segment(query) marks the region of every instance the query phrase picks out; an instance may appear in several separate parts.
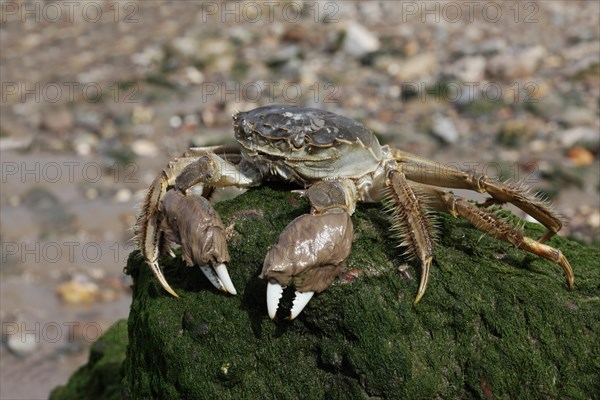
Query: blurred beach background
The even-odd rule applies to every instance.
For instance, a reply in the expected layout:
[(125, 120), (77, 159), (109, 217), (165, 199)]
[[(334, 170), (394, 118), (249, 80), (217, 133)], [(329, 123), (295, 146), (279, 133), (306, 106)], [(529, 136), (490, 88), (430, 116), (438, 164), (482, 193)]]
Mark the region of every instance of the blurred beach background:
[(131, 281), (121, 272), (134, 245), (130, 240), (140, 195), (171, 157), (178, 156), (189, 147), (232, 142), (231, 113), (274, 103), (323, 108), (361, 121), (376, 133), (380, 141), (457, 168), (470, 169), (501, 179), (521, 180), (546, 196), (569, 223), (559, 234), (587, 243), (599, 244), (600, 216), (600, 116), (600, 3), (593, 1), (283, 1), (215, 1), (51, 1), (0, 2), (0, 83), (1, 228), (0, 311), (3, 338), (0, 350), (0, 399), (41, 399), (86, 361), (89, 345), (116, 320), (128, 317)]

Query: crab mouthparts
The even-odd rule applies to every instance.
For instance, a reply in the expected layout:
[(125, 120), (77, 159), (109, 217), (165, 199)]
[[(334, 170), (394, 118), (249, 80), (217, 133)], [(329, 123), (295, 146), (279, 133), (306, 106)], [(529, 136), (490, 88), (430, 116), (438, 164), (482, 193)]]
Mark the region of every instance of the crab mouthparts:
[[(271, 319), (274, 319), (280, 306), (280, 302), (283, 296), (284, 287), (277, 283), (273, 283), (269, 282), (267, 288), (267, 304), (268, 314)], [(295, 319), (302, 311), (311, 299), (315, 292), (314, 291), (302, 292), (296, 290), (294, 296), (293, 304), (289, 313), (285, 319), (291, 320)]]

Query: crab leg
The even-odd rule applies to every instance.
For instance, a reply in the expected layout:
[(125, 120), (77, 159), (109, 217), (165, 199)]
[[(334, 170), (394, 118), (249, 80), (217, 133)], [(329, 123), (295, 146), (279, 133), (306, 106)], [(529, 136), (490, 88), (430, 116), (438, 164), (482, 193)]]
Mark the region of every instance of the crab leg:
[(431, 199), (431, 206), (438, 210), (448, 212), (455, 217), (461, 216), (470, 222), (478, 229), (498, 239), (512, 244), (519, 248), (547, 259), (559, 265), (563, 270), (565, 274), (568, 286), (571, 290), (574, 285), (574, 276), (573, 271), (568, 261), (561, 251), (552, 247), (541, 243), (525, 236), (522, 230), (518, 230), (508, 223), (499, 219), (492, 213), (484, 209), (480, 208), (460, 197), (444, 191), (435, 188), (418, 185), (422, 191), (430, 195)]
[(561, 218), (546, 202), (530, 193), (527, 188), (520, 184), (502, 183), (482, 174), (472, 174), (453, 168), (447, 167), (439, 163), (419, 157), (415, 155), (395, 149), (391, 149), (393, 157), (401, 164), (402, 170), (409, 180), (430, 185), (473, 190), (482, 193), (486, 192), (493, 197), (487, 200), (483, 205), (500, 204), (510, 202), (534, 218), (549, 230), (539, 239), (539, 243), (543, 243), (553, 236), (562, 228), (563, 222)]
[(312, 205), (311, 214), (303, 215), (291, 222), (281, 234), (277, 243), (268, 253), (265, 259), (262, 272), (259, 277), (268, 281), (267, 290), (267, 307), (269, 316), (274, 319), (279, 308), (284, 288), (290, 285), (295, 287), (295, 295), (291, 309), (285, 318), (292, 320), (299, 315), (315, 293), (324, 291), (343, 270), (351, 249), (353, 230), (350, 214), (354, 211), (356, 200), (356, 189), (353, 183), (347, 179), (337, 181), (321, 181), (314, 184), (304, 193)]
[(197, 157), (205, 155), (207, 153), (212, 153), (231, 163), (236, 164), (240, 163), (241, 157), (241, 150), (239, 146), (235, 144), (229, 145), (212, 146), (202, 147), (195, 147), (189, 148), (187, 152), (184, 155), (187, 157)]
[(163, 288), (173, 296), (178, 297), (176, 293), (170, 286), (166, 280), (158, 263), (164, 238), (160, 230), (160, 205), (168, 187), (174, 185), (177, 174), (196, 159), (195, 158), (185, 157), (169, 162), (168, 167), (159, 174), (154, 180), (146, 194), (134, 228), (135, 236), (135, 240), (144, 258)]
[[(225, 241), (217, 233), (222, 223), (206, 199), (200, 196), (208, 188), (229, 186), (248, 187), (256, 182), (256, 178), (242, 173), (232, 164), (214, 154), (196, 149), (185, 156), (170, 162), (167, 168), (160, 173), (147, 192), (136, 226), (136, 239), (146, 261), (165, 290), (174, 296), (179, 297), (166, 280), (158, 263), (161, 251), (166, 248), (165, 241), (177, 242), (183, 246), (184, 256), (188, 265), (199, 265), (204, 268), (209, 262), (214, 267), (209, 271), (205, 268), (201, 269), (217, 289), (235, 294), (235, 289), (227, 272), (224, 263), (229, 261)], [(172, 200), (173, 207), (166, 207), (164, 203), (165, 198), (171, 191), (179, 193), (184, 199)], [(186, 195), (197, 200), (190, 202), (185, 199)], [(182, 237), (181, 229), (188, 233)], [(213, 259), (204, 259), (210, 255), (214, 255)]]
[(388, 171), (387, 185), (390, 190), (388, 198), (394, 205), (392, 212), (394, 228), (402, 240), (401, 245), (407, 248), (406, 253), (412, 257), (420, 259), (422, 266), (422, 274), (417, 294), (414, 303), (418, 303), (425, 292), (427, 286), (430, 267), (432, 262), (432, 254), (434, 234), (434, 227), (419, 198), (409, 184), (403, 173), (393, 167)]

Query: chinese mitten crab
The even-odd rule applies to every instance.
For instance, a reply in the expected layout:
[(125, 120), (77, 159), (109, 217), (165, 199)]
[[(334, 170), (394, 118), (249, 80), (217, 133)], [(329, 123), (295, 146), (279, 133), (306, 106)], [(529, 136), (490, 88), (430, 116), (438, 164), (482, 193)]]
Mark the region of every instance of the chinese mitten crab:
[[(573, 287), (574, 276), (570, 264), (560, 251), (543, 243), (561, 229), (562, 221), (547, 204), (520, 185), (496, 181), (484, 175), (460, 171), (400, 150), (380, 145), (373, 133), (363, 125), (351, 119), (319, 109), (272, 105), (232, 115), (237, 145), (190, 149), (183, 157), (174, 159), (159, 175), (148, 190), (136, 226), (137, 240), (143, 256), (166, 291), (177, 296), (165, 279), (159, 265), (160, 254), (171, 253), (170, 243), (181, 244), (184, 259), (188, 266), (198, 265), (216, 288), (231, 294), (237, 294), (226, 268), (229, 258), (223, 224), (207, 199), (215, 188), (230, 186), (245, 188), (259, 185), (267, 180), (285, 180), (300, 185), (311, 206), (310, 214), (302, 215), (290, 223), (266, 256), (260, 278), (267, 280), (267, 306), (270, 317), (275, 318), (284, 287), (295, 286), (295, 296), (288, 318), (293, 319), (301, 312), (314, 293), (324, 291), (344, 269), (353, 239), (352, 215), (358, 202), (389, 201), (393, 223), (409, 256), (420, 260), (422, 272), (415, 303), (419, 301), (426, 290), (435, 236), (430, 210), (444, 211), (467, 220), (483, 232), (556, 263), (564, 270), (569, 288)], [(522, 230), (499, 218), (487, 206), (511, 202), (545, 226), (548, 230), (538, 241), (525, 236)], [(487, 193), (490, 197), (482, 204), (477, 205), (435, 186), (466, 189)]]

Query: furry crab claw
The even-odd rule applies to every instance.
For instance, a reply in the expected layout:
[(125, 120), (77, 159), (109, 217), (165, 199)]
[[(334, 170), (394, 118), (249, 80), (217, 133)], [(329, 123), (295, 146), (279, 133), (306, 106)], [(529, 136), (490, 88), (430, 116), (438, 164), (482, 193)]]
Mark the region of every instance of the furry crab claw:
[[(161, 229), (167, 242), (172, 242), (182, 245), (183, 252), (182, 257), (188, 266), (199, 265), (203, 273), (218, 290), (235, 295), (237, 293), (225, 265), (230, 259), (227, 249), (224, 228), (219, 216), (205, 198), (198, 196), (187, 196), (177, 190), (169, 190), (164, 196), (162, 206), (164, 217), (161, 222)], [(167, 291), (171, 292), (168, 284), (162, 275), (159, 279)]]
[(259, 277), (268, 281), (267, 294), (267, 306), (269, 317), (275, 318), (284, 289), (288, 285), (296, 288), (292, 307), (286, 318), (291, 320), (297, 317), (308, 303), (314, 294), (324, 291), (344, 269), (346, 260), (350, 252), (353, 235), (352, 223), (348, 213), (341, 211), (317, 215), (303, 215), (293, 220), (282, 233), (277, 244), (270, 250), (265, 259), (262, 271)]

